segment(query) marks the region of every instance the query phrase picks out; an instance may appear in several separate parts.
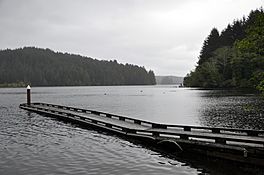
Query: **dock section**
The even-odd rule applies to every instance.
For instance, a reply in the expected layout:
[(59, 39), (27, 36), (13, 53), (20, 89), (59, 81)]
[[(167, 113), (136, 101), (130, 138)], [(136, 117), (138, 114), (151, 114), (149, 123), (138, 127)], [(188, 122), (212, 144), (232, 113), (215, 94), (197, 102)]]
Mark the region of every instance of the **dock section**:
[(81, 124), (85, 126), (107, 131), (113, 133), (117, 134), (129, 139), (130, 138), (141, 140), (143, 143), (150, 144), (154, 146), (161, 146), (168, 147), (174, 151), (181, 154), (188, 153), (195, 153), (211, 157), (214, 157), (257, 166), (264, 166), (264, 130), (250, 130), (242, 129), (209, 127), (176, 125), (171, 125), (156, 123), (108, 113), (92, 110), (45, 103), (26, 103), (20, 105), (20, 108), (30, 111), (50, 116), (63, 120)]

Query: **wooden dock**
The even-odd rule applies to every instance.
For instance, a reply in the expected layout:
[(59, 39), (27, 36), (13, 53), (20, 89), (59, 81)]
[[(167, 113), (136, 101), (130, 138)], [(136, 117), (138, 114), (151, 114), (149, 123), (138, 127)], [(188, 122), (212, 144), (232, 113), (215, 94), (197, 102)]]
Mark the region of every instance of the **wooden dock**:
[(188, 153), (194, 153), (201, 154), (206, 156), (219, 158), (241, 163), (264, 167), (264, 130), (250, 130), (225, 128), (209, 127), (193, 126), (171, 125), (155, 123), (107, 113), (103, 112), (59, 105), (43, 103), (26, 103), (20, 105), (20, 108), (37, 113), (51, 116), (59, 119), (73, 122), (114, 133), (129, 138), (137, 139), (154, 146), (162, 146), (169, 148), (178, 153), (181, 152), (181, 154)]

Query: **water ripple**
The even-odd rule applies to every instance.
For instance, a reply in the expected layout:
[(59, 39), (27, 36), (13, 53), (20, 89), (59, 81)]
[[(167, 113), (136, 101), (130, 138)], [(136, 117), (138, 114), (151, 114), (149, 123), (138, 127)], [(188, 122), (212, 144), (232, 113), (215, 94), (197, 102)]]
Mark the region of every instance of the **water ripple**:
[[(14, 174), (18, 175), (23, 174), (33, 175), (56, 174), (124, 174), (132, 175), (145, 174), (168, 174), (185, 175), (210, 174), (201, 167), (194, 167), (187, 163), (173, 159), (155, 151), (145, 148), (140, 145), (104, 133), (82, 128), (76, 125), (62, 122), (55, 119), (18, 109), (19, 103), (24, 102), (24, 89), (17, 89), (0, 89), (0, 158), (0, 174), (5, 175)], [(91, 108), (134, 117), (163, 123), (189, 124), (194, 125), (199, 124), (209, 126), (239, 127), (254, 128), (264, 128), (264, 121), (260, 115), (263, 115), (263, 101), (254, 96), (225, 96), (218, 93), (217, 97), (205, 91), (192, 90), (192, 91), (174, 89), (163, 87), (154, 88), (152, 87), (127, 87), (126, 89), (122, 87), (84, 87), (82, 88), (74, 87), (64, 88), (35, 88), (33, 97), (39, 101), (55, 103), (86, 108)], [(79, 95), (75, 95), (77, 89)], [(227, 172), (217, 174), (229, 174)], [(112, 95), (101, 95), (105, 93)], [(139, 91), (144, 88), (142, 93)], [(175, 115), (176, 112), (181, 115)]]

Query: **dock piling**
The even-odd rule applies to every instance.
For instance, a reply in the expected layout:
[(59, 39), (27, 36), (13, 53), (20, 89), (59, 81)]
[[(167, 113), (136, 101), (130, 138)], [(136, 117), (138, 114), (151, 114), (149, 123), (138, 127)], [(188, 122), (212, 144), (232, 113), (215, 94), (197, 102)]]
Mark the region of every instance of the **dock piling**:
[(31, 88), (28, 84), (27, 89), (27, 105), (30, 105), (31, 103)]

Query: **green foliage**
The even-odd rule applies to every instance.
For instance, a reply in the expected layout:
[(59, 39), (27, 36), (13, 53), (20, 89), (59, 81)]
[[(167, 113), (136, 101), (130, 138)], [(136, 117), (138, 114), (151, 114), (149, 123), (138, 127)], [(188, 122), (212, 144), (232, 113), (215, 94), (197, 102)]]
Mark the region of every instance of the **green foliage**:
[(204, 87), (208, 88), (221, 86), (220, 85), (222, 78), (218, 72), (218, 70), (215, 63), (211, 62), (207, 62), (203, 64), (198, 68), (197, 68), (195, 72), (191, 72), (185, 79), (184, 82), (185, 86), (188, 86), (188, 83), (192, 83), (194, 87)]
[(11, 50), (9, 49), (0, 51), (0, 84), (5, 85), (21, 82), (35, 86), (64, 86), (87, 85), (145, 85), (156, 84), (154, 72), (150, 70), (148, 73), (144, 67), (128, 64), (119, 64), (116, 60), (112, 61), (98, 60), (82, 56), (65, 53), (56, 53), (48, 49), (42, 49), (31, 47), (24, 47), (26, 48)]
[(262, 80), (256, 88), (263, 93), (264, 93), (264, 80)]
[(217, 36), (217, 30), (214, 28), (204, 42), (196, 69), (186, 76), (183, 83), (187, 86), (196, 87), (236, 87), (255, 88), (263, 92), (264, 70), (264, 13), (262, 8), (251, 12), (247, 19), (244, 18), (241, 20), (234, 21), (233, 25), (228, 25), (226, 29), (223, 30), (219, 36)]
[(264, 71), (260, 72), (255, 72), (253, 77), (251, 78), (251, 82), (253, 83), (256, 88), (256, 89), (260, 91), (264, 94)]
[(262, 8), (259, 12), (259, 10), (253, 11), (252, 10), (250, 18), (251, 20), (251, 24), (248, 26), (246, 31), (247, 35), (244, 39), (239, 42), (238, 43), (238, 47), (241, 53), (251, 53), (251, 54), (260, 56), (261, 54), (263, 57), (264, 53), (264, 14)]
[(0, 84), (0, 87), (13, 87), (11, 88), (20, 87), (27, 87), (25, 86), (29, 85), (24, 82), (18, 82), (16, 83), (8, 83)]

